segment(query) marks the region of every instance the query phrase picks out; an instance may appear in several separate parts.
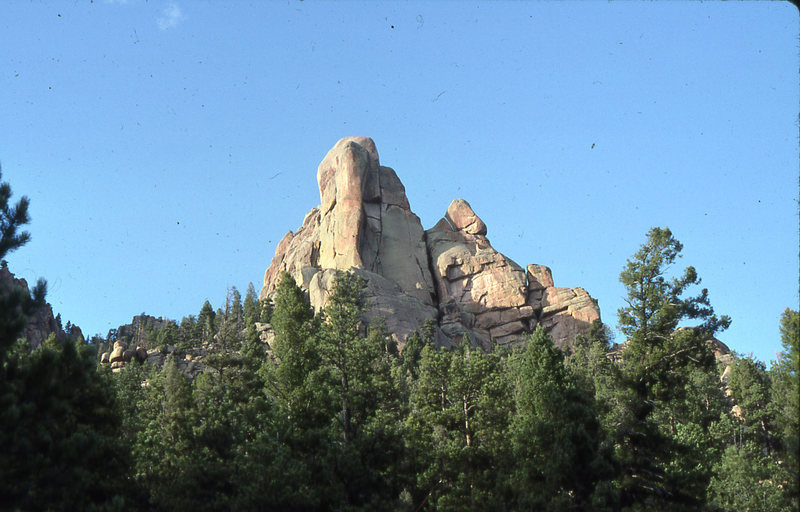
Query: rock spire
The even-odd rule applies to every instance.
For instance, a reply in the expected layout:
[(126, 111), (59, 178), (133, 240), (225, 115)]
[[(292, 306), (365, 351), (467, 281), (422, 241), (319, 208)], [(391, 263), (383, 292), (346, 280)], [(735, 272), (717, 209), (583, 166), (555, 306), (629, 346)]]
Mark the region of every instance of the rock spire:
[(576, 334), (586, 332), (592, 321), (600, 318), (597, 302), (582, 288), (555, 288), (549, 267), (529, 264), (526, 270), (493, 248), (487, 237), (487, 227), (464, 199), (456, 199), (450, 204), (443, 218), (427, 231), (423, 229), (419, 218), (411, 211), (404, 187), (393, 169), (381, 165), (375, 143), (368, 137), (348, 137), (340, 140), (327, 154), (316, 170), (321, 204), (307, 213), (301, 226), (294, 232), (288, 232), (278, 244), (273, 259), (265, 274), (261, 297), (273, 296), (281, 272), (288, 271), (307, 293), (315, 310), (324, 306), (330, 283), (337, 270), (352, 271), (364, 278), (368, 317), (382, 316), (402, 347), (410, 334), (429, 318), (437, 324), (437, 343), (443, 345), (457, 343), (466, 335), (472, 344), (490, 351), (494, 344), (510, 344), (540, 324), (547, 328), (558, 345), (569, 343)]

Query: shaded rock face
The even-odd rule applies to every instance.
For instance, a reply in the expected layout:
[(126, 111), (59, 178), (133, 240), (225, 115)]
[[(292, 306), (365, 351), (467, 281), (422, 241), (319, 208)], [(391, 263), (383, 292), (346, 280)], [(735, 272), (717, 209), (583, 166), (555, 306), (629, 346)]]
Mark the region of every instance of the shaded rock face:
[[(51, 305), (46, 303), (27, 318), (28, 322), (20, 337), (26, 339), (31, 350), (38, 348), (51, 333), (55, 333), (58, 343), (64, 343), (67, 339), (67, 334), (55, 319)], [(0, 294), (10, 293), (13, 288), (22, 288), (26, 294), (30, 295), (30, 291), (26, 280), (16, 278), (5, 266), (0, 269)], [(82, 336), (81, 330), (76, 326), (72, 326), (72, 330), (71, 334), (76, 337)]]
[(492, 247), (487, 238), (488, 228), (464, 199), (454, 199), (441, 220), (427, 231), (423, 230), (420, 220), (411, 210), (404, 188), (393, 169), (381, 166), (374, 142), (367, 137), (349, 137), (339, 141), (328, 153), (318, 167), (317, 178), (320, 191), (320, 205), (310, 211), (297, 231), (287, 233), (279, 243), (271, 263), (265, 274), (261, 299), (274, 295), (281, 272), (287, 271), (308, 294), (312, 305), (317, 310), (324, 306), (330, 284), (337, 270), (353, 271), (363, 278), (368, 319), (381, 316), (402, 347), (407, 337), (428, 318), (437, 321), (437, 344), (446, 345), (459, 342), (465, 334), (472, 344), (490, 350), (494, 344), (511, 344), (540, 323), (549, 329), (557, 344), (569, 343), (575, 334), (586, 331), (593, 320), (600, 318), (597, 303), (582, 289), (555, 288), (549, 268), (530, 264), (527, 271)]

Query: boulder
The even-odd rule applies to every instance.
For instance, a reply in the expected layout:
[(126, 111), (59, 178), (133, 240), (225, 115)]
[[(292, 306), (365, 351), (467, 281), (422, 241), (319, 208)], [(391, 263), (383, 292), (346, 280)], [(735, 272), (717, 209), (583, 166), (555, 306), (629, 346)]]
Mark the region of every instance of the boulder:
[(462, 199), (455, 199), (449, 206), (445, 215), (445, 218), (449, 223), (454, 231), (458, 231), (474, 235), (487, 235), (487, 228), (485, 224), (474, 212), (468, 202)]
[(109, 360), (112, 364), (112, 368), (114, 363), (124, 361), (124, 355), (125, 349), (121, 343), (116, 342), (112, 351), (110, 355)]
[(146, 361), (148, 357), (148, 353), (146, 349), (144, 347), (138, 346), (137, 345), (136, 350), (134, 355), (135, 359), (139, 362), (143, 362)]

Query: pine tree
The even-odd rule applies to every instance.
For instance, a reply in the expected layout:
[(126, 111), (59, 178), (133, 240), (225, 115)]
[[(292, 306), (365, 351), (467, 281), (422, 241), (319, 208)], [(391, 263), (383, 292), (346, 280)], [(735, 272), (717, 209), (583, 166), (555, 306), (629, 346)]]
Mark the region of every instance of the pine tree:
[(526, 340), (525, 346), (519, 354), (515, 355), (509, 366), (514, 389), (514, 400), (516, 407), (511, 427), (515, 465), (512, 476), (512, 485), (516, 490), (516, 502), (519, 509), (564, 510), (569, 508), (590, 509), (594, 498), (602, 505), (603, 500), (596, 488), (600, 479), (611, 477), (612, 469), (607, 458), (601, 451), (602, 436), (594, 407), (594, 398), (579, 387), (578, 381), (564, 365), (562, 355), (553, 345), (552, 340), (540, 325)]
[(0, 422), (0, 503), (12, 510), (80, 510), (120, 503), (125, 492), (124, 483), (128, 471), (126, 453), (118, 442), (119, 416), (108, 376), (97, 371), (93, 349), (71, 343), (59, 344), (52, 335), (39, 349), (29, 353), (24, 343), (8, 354), (2, 363)]
[[(20, 287), (12, 286), (6, 289), (0, 289), (0, 364), (5, 354), (14, 344), (27, 323), (27, 317), (44, 304), (46, 292), (46, 282), (41, 278), (30, 293)], [(30, 239), (30, 233), (21, 230), (30, 220), (28, 212), (29, 200), (24, 195), (14, 206), (10, 202), (12, 194), (10, 185), (6, 182), (0, 182), (0, 259), (4, 262), (7, 255), (25, 245)], [(0, 168), (0, 180), (3, 173)]]
[[(620, 327), (628, 339), (623, 348), (619, 383), (623, 412), (617, 432), (617, 454), (624, 468), (624, 475), (620, 483), (623, 507), (642, 502), (657, 507), (696, 505), (697, 497), (684, 492), (677, 483), (669, 478), (666, 469), (674, 454), (681, 449), (680, 440), (661, 429), (653, 413), (658, 408), (668, 408), (666, 404), (686, 396), (687, 382), (694, 369), (712, 373), (715, 368), (713, 356), (706, 342), (715, 332), (726, 328), (731, 320), (727, 317), (718, 318), (710, 305), (706, 288), (696, 296), (684, 297), (690, 287), (701, 283), (694, 268), (689, 266), (677, 277), (670, 278), (665, 274), (680, 256), (682, 244), (673, 237), (669, 229), (653, 228), (647, 233), (647, 240), (627, 263), (619, 277), (627, 291), (627, 306), (618, 310)], [(683, 320), (701, 321), (700, 325), (692, 329), (675, 330)]]
[(779, 465), (771, 458), (765, 455), (760, 445), (753, 442), (747, 442), (739, 446), (728, 446), (719, 462), (714, 467), (715, 476), (711, 480), (709, 487), (708, 509), (714, 511), (755, 511), (788, 512), (797, 510), (797, 501), (792, 501), (781, 488), (797, 479), (797, 475), (788, 474), (787, 470)]
[[(26, 342), (17, 342), (27, 322), (27, 317), (44, 304), (46, 284), (40, 279), (30, 294), (23, 287), (12, 286), (0, 291), (0, 504), (11, 510), (76, 510), (122, 504), (120, 484), (127, 474), (126, 460), (115, 440), (119, 422), (109, 384), (103, 375), (95, 371), (95, 356), (90, 348), (69, 343), (60, 346), (53, 337), (39, 349), (31, 353)], [(9, 203), (12, 194), (8, 183), (0, 183), (0, 259), (24, 245), (31, 237), (20, 228), (28, 222), (28, 199), (24, 197), (14, 206)], [(102, 478), (109, 474), (118, 475), (118, 479)]]
[[(800, 473), (800, 402), (797, 398), (800, 394), (800, 327), (800, 313), (787, 308), (782, 315), (780, 328), (782, 345), (783, 349), (777, 361), (772, 364), (771, 373), (772, 388), (771, 390), (773, 415), (782, 440), (782, 450), (781, 457), (785, 458), (787, 465), (796, 476)], [(796, 479), (792, 493), (795, 500), (800, 500), (800, 483)]]
[(399, 433), (400, 416), (399, 397), (393, 385), (390, 359), (397, 357), (396, 349), (392, 350), (388, 334), (381, 328), (365, 332), (363, 323), (362, 280), (350, 274), (339, 272), (335, 277), (324, 309), (318, 347), (324, 379), (331, 385), (331, 406), (336, 408), (334, 427), (331, 431), (332, 449), (328, 456), (335, 471), (333, 475), (341, 493), (343, 506), (370, 509), (391, 509), (399, 493), (399, 480), (393, 470), (400, 464), (402, 443)]
[(410, 491), (411, 500), (415, 507), (425, 506), (437, 510), (484, 510), (501, 509), (509, 504), (505, 484), (509, 470), (508, 463), (512, 458), (507, 437), (507, 430), (512, 402), (509, 382), (504, 373), (504, 360), (498, 352), (487, 354), (473, 347), (466, 337), (458, 347), (436, 350), (432, 343), (426, 343), (421, 351), (417, 378), (413, 381), (410, 399), (410, 411), (406, 419), (406, 442), (410, 456), (414, 459), (411, 467), (415, 475)]
[(201, 339), (203, 343), (212, 343), (216, 332), (216, 313), (208, 300), (206, 299), (197, 318), (197, 328), (198, 330), (197, 337)]
[(275, 308), (271, 318), (275, 336), (271, 347), (273, 359), (265, 361), (264, 369), (269, 375), (265, 377), (268, 392), (286, 414), (299, 428), (310, 427), (316, 423), (314, 412), (318, 410), (313, 391), (309, 387), (309, 380), (313, 378), (320, 365), (320, 356), (315, 346), (314, 334), (316, 330), (313, 310), (301, 290), (290, 275), (284, 272), (281, 276), (275, 295)]

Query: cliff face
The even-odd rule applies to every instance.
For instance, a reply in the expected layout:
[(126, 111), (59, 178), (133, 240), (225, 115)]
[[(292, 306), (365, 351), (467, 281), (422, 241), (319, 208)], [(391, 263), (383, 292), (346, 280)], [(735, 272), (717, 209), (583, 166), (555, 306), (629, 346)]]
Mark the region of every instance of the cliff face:
[(503, 345), (514, 342), (541, 323), (560, 346), (569, 343), (576, 334), (586, 331), (593, 320), (600, 318), (598, 303), (581, 288), (555, 288), (549, 268), (532, 264), (525, 269), (493, 248), (487, 237), (487, 227), (464, 199), (455, 199), (441, 220), (426, 231), (410, 208), (404, 187), (394, 171), (381, 165), (374, 142), (367, 137), (349, 137), (339, 141), (328, 153), (319, 166), (317, 176), (320, 193), (320, 205), (310, 211), (297, 231), (287, 233), (279, 243), (271, 263), (265, 274), (261, 298), (273, 296), (281, 272), (288, 271), (308, 294), (315, 310), (324, 306), (330, 283), (337, 270), (353, 271), (364, 278), (368, 318), (382, 316), (402, 348), (407, 337), (428, 318), (437, 323), (437, 343), (444, 345), (458, 343), (465, 334), (474, 345), (490, 350), (494, 343)]
[[(63, 343), (67, 340), (68, 334), (75, 338), (82, 337), (82, 333), (79, 327), (72, 325), (70, 333), (66, 333), (54, 316), (51, 304), (46, 303), (27, 318), (28, 323), (19, 338), (26, 338), (31, 349), (37, 349), (51, 333), (55, 333), (58, 342)], [(30, 295), (30, 290), (25, 279), (18, 279), (5, 267), (0, 267), (0, 294), (8, 293), (14, 288), (22, 288), (26, 294)]]

